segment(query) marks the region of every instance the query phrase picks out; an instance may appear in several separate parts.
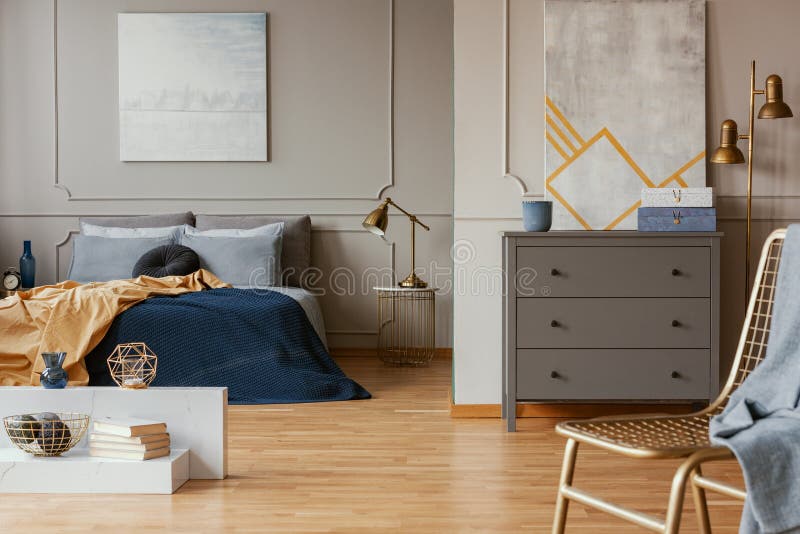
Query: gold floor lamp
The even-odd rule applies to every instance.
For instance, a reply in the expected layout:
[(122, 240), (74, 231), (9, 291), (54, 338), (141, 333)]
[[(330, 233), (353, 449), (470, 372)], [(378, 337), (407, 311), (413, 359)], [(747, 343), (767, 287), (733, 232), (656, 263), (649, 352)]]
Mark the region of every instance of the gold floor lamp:
[[(746, 219), (746, 248), (745, 271), (745, 299), (748, 297), (751, 241), (751, 216), (752, 182), (754, 135), (754, 117), (755, 95), (766, 94), (766, 103), (759, 109), (758, 119), (769, 119), (788, 118), (793, 116), (791, 109), (783, 100), (782, 78), (774, 73), (766, 78), (765, 89), (755, 89), (755, 61), (751, 61), (751, 73), (748, 133), (739, 135), (736, 121), (729, 119), (722, 122), (720, 137), (720, 146), (712, 153), (711, 162), (719, 164), (739, 164), (747, 162), (747, 196)], [(736, 143), (740, 139), (748, 139), (748, 155), (747, 161)]]
[(388, 206), (391, 205), (407, 216), (411, 222), (411, 273), (403, 280), (399, 282), (399, 286), (409, 288), (426, 288), (428, 284), (418, 277), (415, 272), (415, 230), (417, 223), (428, 232), (429, 227), (417, 219), (415, 215), (411, 214), (393, 202), (391, 198), (387, 197), (380, 205), (380, 206), (367, 215), (362, 224), (364, 228), (377, 235), (383, 237), (388, 224)]

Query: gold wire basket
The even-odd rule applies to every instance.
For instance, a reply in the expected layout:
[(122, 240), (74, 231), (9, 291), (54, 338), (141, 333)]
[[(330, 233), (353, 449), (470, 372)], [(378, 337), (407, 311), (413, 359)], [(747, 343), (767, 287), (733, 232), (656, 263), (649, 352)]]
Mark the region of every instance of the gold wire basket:
[(385, 364), (397, 366), (427, 366), (434, 357), (435, 349), (435, 288), (417, 289), (376, 288), (378, 299), (378, 356)]
[(112, 378), (119, 387), (126, 389), (146, 389), (156, 376), (158, 356), (144, 343), (138, 342), (118, 345), (106, 361)]
[(75, 413), (63, 413), (44, 412), (36, 414), (26, 414), (3, 417), (4, 428), (11, 442), (20, 449), (36, 456), (58, 456), (74, 447), (83, 437), (89, 425), (90, 415)]

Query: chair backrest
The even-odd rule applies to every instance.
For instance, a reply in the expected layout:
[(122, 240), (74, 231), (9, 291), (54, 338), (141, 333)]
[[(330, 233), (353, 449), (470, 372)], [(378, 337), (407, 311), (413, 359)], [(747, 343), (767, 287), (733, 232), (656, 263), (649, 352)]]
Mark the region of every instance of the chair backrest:
[(706, 411), (718, 412), (722, 410), (733, 392), (759, 364), (765, 358), (771, 322), (777, 276), (786, 229), (778, 229), (771, 233), (764, 244), (749, 301), (746, 315), (738, 347), (729, 377), (719, 397)]

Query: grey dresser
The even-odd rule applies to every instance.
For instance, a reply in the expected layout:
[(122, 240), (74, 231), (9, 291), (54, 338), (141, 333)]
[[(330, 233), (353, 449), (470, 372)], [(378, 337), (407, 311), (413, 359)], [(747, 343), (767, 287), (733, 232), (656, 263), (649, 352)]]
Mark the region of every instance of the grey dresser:
[(719, 248), (721, 233), (670, 233), (556, 231), (543, 233), (509, 232), (502, 233), (504, 278), (503, 339), (503, 413), (510, 431), (516, 430), (516, 402), (669, 402), (710, 400), (718, 394)]

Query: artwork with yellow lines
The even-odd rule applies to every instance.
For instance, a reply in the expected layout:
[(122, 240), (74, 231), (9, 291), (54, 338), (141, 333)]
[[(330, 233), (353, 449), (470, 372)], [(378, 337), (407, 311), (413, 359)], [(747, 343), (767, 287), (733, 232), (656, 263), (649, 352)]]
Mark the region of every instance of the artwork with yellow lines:
[(546, 83), (545, 114), (546, 166), (545, 195), (554, 202), (552, 229), (621, 230), (637, 229), (636, 210), (640, 206), (641, 190), (647, 187), (705, 187), (705, 10), (702, 0), (650, 0), (577, 2), (569, 0), (545, 0), (545, 73)]

